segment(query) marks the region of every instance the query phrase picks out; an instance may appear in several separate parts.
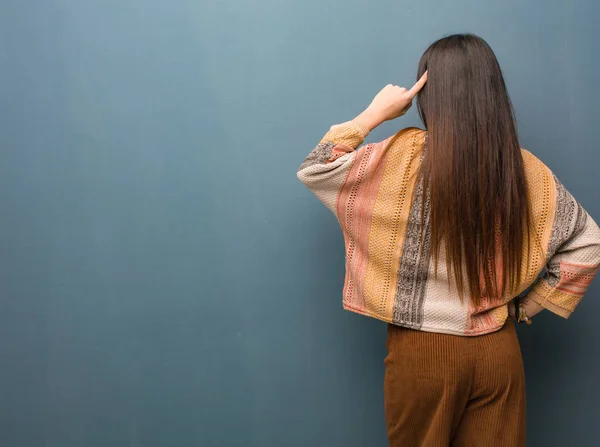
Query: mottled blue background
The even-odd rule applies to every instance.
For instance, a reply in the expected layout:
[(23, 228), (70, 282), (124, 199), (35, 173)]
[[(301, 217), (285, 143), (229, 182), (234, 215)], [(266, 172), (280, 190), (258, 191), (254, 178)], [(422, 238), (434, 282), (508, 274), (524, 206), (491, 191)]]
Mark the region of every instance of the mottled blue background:
[[(547, 163), (596, 220), (600, 219), (599, 181), (600, 3), (593, 0), (418, 1), (316, 0), (1, 0), (0, 17), (0, 445), (8, 447), (350, 447), (386, 446), (382, 390), (385, 324), (342, 311), (343, 239), (334, 217), (296, 180), (296, 169), (331, 124), (354, 118), (385, 83), (412, 84), (420, 55), (431, 41), (453, 32), (474, 31), (489, 41), (500, 59), (517, 113), (522, 144)], [(527, 370), (529, 441), (530, 446), (594, 445), (600, 437), (599, 283), (595, 283), (569, 322), (547, 313), (520, 332)], [(419, 124), (414, 112), (377, 130), (370, 139), (383, 139), (402, 126)]]

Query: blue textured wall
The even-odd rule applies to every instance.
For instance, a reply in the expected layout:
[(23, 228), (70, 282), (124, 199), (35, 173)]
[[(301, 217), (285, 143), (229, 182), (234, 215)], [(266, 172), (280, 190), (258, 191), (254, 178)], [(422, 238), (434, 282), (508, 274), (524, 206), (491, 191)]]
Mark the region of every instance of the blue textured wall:
[[(545, 161), (596, 220), (600, 219), (598, 128), (600, 32), (596, 24), (600, 7), (595, 0), (416, 1), (318, 0), (209, 1), (177, 0), (2, 0), (0, 8), (0, 445), (9, 447), (228, 446), (260, 447), (385, 446), (382, 388), (385, 324), (342, 312), (343, 240), (333, 216), (297, 181), (294, 171), (331, 124), (353, 118), (387, 82), (411, 84), (419, 56), (431, 41), (451, 32), (469, 31), (481, 34), (494, 48), (503, 66), (519, 119), (521, 142)], [(529, 439), (532, 446), (590, 445), (599, 438), (600, 284), (596, 283), (569, 323), (547, 314), (521, 333), (529, 390)], [(413, 112), (375, 132), (373, 138), (382, 139), (401, 126), (418, 124)]]

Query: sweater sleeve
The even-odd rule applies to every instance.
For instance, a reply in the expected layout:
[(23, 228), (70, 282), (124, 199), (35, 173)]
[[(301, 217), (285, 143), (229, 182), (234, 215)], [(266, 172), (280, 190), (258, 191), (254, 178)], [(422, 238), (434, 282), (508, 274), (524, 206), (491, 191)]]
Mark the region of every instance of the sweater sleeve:
[(558, 180), (554, 177), (557, 196), (556, 210), (546, 258), (547, 262), (544, 275), (530, 290), (527, 297), (549, 310), (567, 319), (575, 309), (589, 287), (600, 266), (600, 229), (592, 218)]
[(361, 151), (364, 147), (359, 148), (370, 131), (354, 121), (350, 121), (332, 126), (320, 142), (308, 155), (297, 171), (297, 178), (306, 186), (337, 216), (337, 196), (344, 183), (346, 176), (354, 161), (357, 153)]

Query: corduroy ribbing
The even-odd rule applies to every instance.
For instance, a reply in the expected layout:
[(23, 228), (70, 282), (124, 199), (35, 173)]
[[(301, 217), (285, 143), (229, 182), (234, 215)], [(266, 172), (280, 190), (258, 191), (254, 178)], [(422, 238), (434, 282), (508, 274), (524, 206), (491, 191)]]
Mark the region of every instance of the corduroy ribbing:
[(388, 355), (385, 360), (386, 372), (384, 389), (385, 393), (385, 406), (389, 440), (392, 447), (410, 447), (487, 446), (520, 447), (525, 446), (525, 388), (522, 358), (513, 322), (509, 321), (502, 329), (494, 333), (473, 338), (419, 331), (388, 325)]

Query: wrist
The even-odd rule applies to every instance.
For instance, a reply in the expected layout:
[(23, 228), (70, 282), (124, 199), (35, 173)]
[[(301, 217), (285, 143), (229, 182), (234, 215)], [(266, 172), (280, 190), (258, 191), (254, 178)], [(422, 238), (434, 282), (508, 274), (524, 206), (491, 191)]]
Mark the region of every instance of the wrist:
[(517, 319), (517, 308), (516, 310), (517, 304), (514, 299), (507, 303), (507, 305), (509, 317), (515, 320)]
[(529, 326), (532, 322), (531, 317), (533, 315), (529, 315), (525, 306), (526, 300), (527, 299), (523, 300), (518, 297), (513, 300), (514, 304), (515, 319), (519, 323), (525, 323)]
[(370, 132), (384, 122), (379, 115), (370, 109), (367, 109), (364, 111), (353, 120), (360, 124)]

